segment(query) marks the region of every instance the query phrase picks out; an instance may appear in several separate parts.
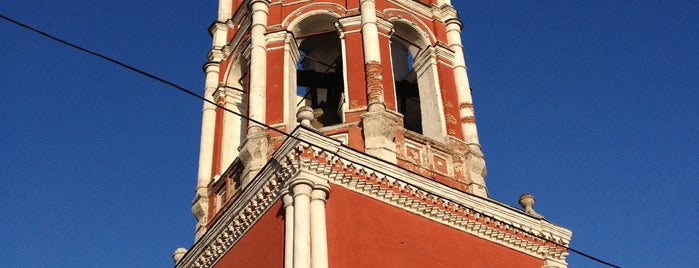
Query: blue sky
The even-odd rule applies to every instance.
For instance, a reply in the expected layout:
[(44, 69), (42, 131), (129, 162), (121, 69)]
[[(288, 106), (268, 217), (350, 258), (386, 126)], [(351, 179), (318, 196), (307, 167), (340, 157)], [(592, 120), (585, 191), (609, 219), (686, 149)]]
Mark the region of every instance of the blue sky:
[[(699, 229), (698, 195), (699, 159), (699, 4), (695, 1), (565, 1), (544, 0), (533, 3), (522, 1), (460, 1), (456, 4), (464, 24), (463, 37), (480, 136), (489, 171), (486, 181), (491, 197), (515, 206), (520, 193), (531, 192), (538, 198), (535, 209), (553, 222), (573, 229), (572, 247), (624, 267), (694, 267)], [(4, 267), (172, 267), (171, 254), (176, 247), (189, 247), (193, 240), (194, 220), (190, 210), (195, 187), (202, 102), (158, 83), (0, 20), (0, 179), (0, 233)], [(211, 41), (206, 29), (216, 17), (217, 1), (162, 1), (150, 0), (98, 1), (76, 0), (54, 1), (0, 1), (0, 13), (163, 77), (199, 93), (204, 86), (202, 67)], [(605, 267), (578, 255), (571, 254), (568, 267)]]

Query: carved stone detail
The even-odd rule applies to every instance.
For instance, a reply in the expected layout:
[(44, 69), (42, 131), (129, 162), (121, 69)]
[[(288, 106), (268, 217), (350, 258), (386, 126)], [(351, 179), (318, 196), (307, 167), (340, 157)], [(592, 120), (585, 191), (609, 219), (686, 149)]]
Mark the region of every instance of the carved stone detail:
[(310, 147), (306, 147), (303, 151), (310, 163), (304, 163), (302, 169), (310, 168), (310, 172), (315, 172), (328, 179), (335, 184), (370, 197), (387, 203), (441, 223), (508, 247), (542, 259), (549, 257), (558, 260), (563, 260), (567, 254), (565, 250), (561, 245), (567, 245), (568, 237), (555, 236), (543, 230), (537, 230), (536, 224), (530, 225), (522, 225), (515, 222), (501, 220), (498, 216), (480, 211), (477, 206), (469, 207), (459, 200), (435, 194), (435, 189), (428, 190), (418, 185), (383, 174), (369, 168), (339, 157), (328, 157), (324, 151), (309, 151)]
[(392, 163), (396, 162), (395, 142), (396, 132), (396, 127), (399, 117), (384, 109), (372, 112), (367, 112), (361, 115), (361, 124), (365, 141), (365, 149), (367, 153), (388, 161)]
[(280, 197), (283, 189), (288, 189), (288, 183), (299, 174), (316, 174), (312, 177), (326, 179), (333, 184), (411, 212), (418, 215), (544, 260), (553, 265), (565, 264), (566, 249), (571, 233), (542, 219), (537, 219), (501, 204), (441, 186), (429, 180), (384, 162), (378, 162), (362, 153), (343, 149), (337, 141), (306, 129), (297, 129), (292, 135), (315, 145), (311, 147), (304, 142), (293, 139), (286, 140), (274, 154), (270, 162), (242, 192), (234, 204), (227, 208), (209, 230), (178, 263), (176, 267), (212, 267), (240, 238)]

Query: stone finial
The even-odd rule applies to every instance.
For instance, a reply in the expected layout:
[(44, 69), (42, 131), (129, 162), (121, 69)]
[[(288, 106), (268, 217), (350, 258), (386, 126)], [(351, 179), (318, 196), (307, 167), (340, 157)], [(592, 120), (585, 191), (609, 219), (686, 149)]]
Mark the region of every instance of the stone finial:
[(187, 252), (187, 249), (183, 248), (178, 248), (174, 251), (173, 255), (173, 259), (175, 263), (178, 263), (184, 256)]
[(311, 127), (311, 122), (314, 118), (315, 114), (314, 115), (314, 111), (311, 107), (305, 106), (301, 106), (298, 110), (296, 114), (297, 120), (300, 124), (307, 127)]
[(522, 207), (526, 213), (527, 213), (535, 217), (540, 219), (544, 217), (543, 216), (534, 211), (533, 207), (535, 203), (535, 199), (534, 196), (529, 193), (524, 193), (520, 195), (519, 199), (519, 203)]

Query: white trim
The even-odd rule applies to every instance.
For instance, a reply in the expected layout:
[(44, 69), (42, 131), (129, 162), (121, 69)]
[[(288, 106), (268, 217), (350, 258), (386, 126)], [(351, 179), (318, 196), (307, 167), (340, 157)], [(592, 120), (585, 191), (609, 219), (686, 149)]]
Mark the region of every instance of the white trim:
[(447, 132), (446, 125), (446, 121), (440, 84), (440, 77), (438, 71), (437, 64), (436, 49), (431, 46), (422, 47), (414, 58), (414, 67), (417, 77), (418, 88), (420, 99), (420, 103), (422, 122), (422, 134), (427, 137), (442, 143), (446, 143)]
[(303, 128), (298, 128), (290, 134), (300, 140), (289, 138), (273, 153), (272, 159), (242, 192), (237, 201), (224, 212), (205, 235), (193, 246), (176, 267), (212, 267), (269, 208), (281, 196), (281, 190), (294, 178), (322, 178), (333, 184), (413, 213), (470, 234), (563, 267), (567, 254), (564, 248), (553, 246), (549, 243), (543, 243), (545, 239), (567, 247), (572, 235), (571, 231), (542, 219), (537, 219), (526, 213), (496, 201), (462, 192), (389, 163), (381, 161), (364, 153), (342, 146), (341, 142)]
[[(391, 185), (396, 185), (396, 190), (407, 191), (424, 197), (424, 202), (398, 195), (378, 185), (373, 185), (333, 169), (331, 164), (307, 163), (300, 163), (301, 167), (306, 166), (335, 184), (359, 193), (382, 201), (469, 233), (510, 248), (542, 259), (546, 256), (557, 259), (565, 258), (567, 254), (563, 249), (541, 243), (545, 239), (564, 245), (568, 244), (573, 233), (565, 228), (552, 224), (544, 219), (537, 219), (519, 210), (493, 200), (465, 193), (439, 183), (391, 164), (377, 160), (361, 152), (338, 146), (334, 141), (313, 132), (300, 129), (291, 134), (319, 146), (312, 149), (318, 154), (327, 154), (331, 163), (339, 161), (345, 168), (351, 166), (357, 174), (362, 173), (367, 178), (373, 176), (384, 179)], [(459, 217), (458, 213), (465, 213), (466, 217)], [(301, 142), (295, 142), (302, 146)]]

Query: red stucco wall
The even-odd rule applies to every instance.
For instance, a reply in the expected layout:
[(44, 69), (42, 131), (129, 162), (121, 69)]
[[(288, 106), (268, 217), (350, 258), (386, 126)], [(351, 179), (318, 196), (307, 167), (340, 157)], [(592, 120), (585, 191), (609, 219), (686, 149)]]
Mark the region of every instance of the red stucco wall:
[(229, 267), (283, 267), (283, 258), (284, 232), (283, 211), (281, 205), (281, 201), (277, 201), (253, 227), (229, 250), (215, 266), (216, 268)]
[(422, 217), (347, 190), (339, 186), (333, 185), (327, 205), (327, 218), (329, 257), (329, 266), (334, 268), (349, 267), (492, 267), (503, 268), (542, 267), (544, 261), (490, 242)]

